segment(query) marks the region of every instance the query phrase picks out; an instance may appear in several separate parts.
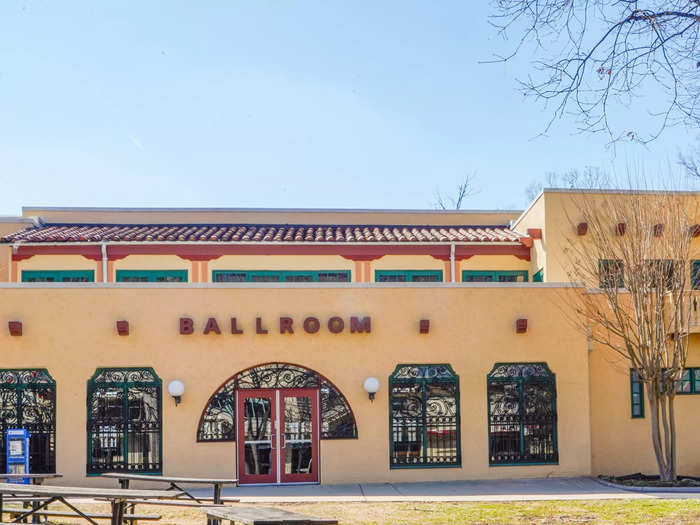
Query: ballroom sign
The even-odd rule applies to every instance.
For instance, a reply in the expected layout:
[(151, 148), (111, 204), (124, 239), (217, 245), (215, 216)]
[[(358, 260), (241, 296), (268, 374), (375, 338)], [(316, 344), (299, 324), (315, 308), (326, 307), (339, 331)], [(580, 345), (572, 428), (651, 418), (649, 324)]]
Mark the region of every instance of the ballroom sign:
[(348, 320), (338, 316), (332, 316), (326, 319), (320, 319), (314, 316), (308, 316), (298, 320), (287, 316), (282, 316), (273, 321), (267, 321), (260, 317), (256, 317), (254, 323), (248, 328), (235, 317), (231, 317), (227, 322), (221, 323), (213, 316), (200, 323), (189, 317), (180, 317), (179, 322), (179, 334), (184, 335), (190, 335), (196, 333), (201, 333), (205, 335), (214, 334), (220, 335), (225, 331), (231, 334), (238, 335), (249, 329), (255, 334), (268, 334), (272, 330), (277, 331), (281, 334), (291, 334), (300, 333), (315, 334), (322, 330), (335, 334), (346, 332), (353, 334), (360, 333), (371, 333), (371, 319), (368, 315), (363, 317), (351, 316)]

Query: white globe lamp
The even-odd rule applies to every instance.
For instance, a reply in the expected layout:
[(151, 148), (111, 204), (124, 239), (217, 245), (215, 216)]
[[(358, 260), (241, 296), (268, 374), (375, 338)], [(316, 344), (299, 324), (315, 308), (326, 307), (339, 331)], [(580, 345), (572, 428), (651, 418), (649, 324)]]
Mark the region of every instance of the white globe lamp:
[(369, 377), (364, 380), (363, 386), (364, 390), (368, 393), (370, 401), (373, 401), (376, 393), (380, 387), (380, 383), (378, 379), (374, 377)]
[(184, 393), (185, 389), (185, 386), (183, 382), (179, 380), (174, 380), (169, 382), (167, 386), (168, 393), (174, 398), (176, 406), (180, 403), (181, 397)]

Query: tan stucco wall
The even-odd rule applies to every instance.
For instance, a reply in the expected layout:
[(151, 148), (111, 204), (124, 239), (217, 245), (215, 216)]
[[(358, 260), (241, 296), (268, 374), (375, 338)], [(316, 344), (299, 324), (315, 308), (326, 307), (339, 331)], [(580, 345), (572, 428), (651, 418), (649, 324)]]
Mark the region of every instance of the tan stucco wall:
[(531, 249), (530, 275), (534, 275), (539, 269), (544, 269), (544, 282), (557, 282), (557, 280), (549, 277), (547, 269), (547, 249), (548, 245), (547, 227), (545, 211), (545, 194), (541, 193), (517, 221), (513, 225), (513, 229), (523, 234), (527, 234), (527, 230), (533, 228), (542, 230), (542, 239), (533, 239), (533, 245)]
[[(623, 475), (637, 472), (652, 473), (658, 472), (651, 441), (649, 410), (645, 392), (645, 418), (631, 418), (629, 361), (606, 347), (595, 346), (590, 356), (591, 390), (592, 463), (594, 474), (610, 474)], [(699, 420), (700, 395), (677, 395), (675, 403), (678, 436), (679, 464), (679, 473), (696, 476), (700, 470), (700, 457), (697, 446), (697, 427)], [(694, 334), (690, 337), (687, 367), (700, 367), (700, 334)]]
[[(3, 367), (46, 367), (57, 381), (57, 470), (65, 475), (62, 482), (114, 486), (114, 482), (86, 478), (86, 383), (97, 367), (152, 366), (164, 383), (163, 418), (164, 474), (229, 477), (235, 474), (234, 443), (195, 443), (197, 423), (208, 398), (223, 381), (249, 366), (272, 361), (292, 362), (315, 370), (332, 380), (347, 398), (358, 422), (359, 440), (321, 441), (321, 482), (326, 483), (365, 481), (404, 481), (584, 475), (591, 471), (587, 348), (584, 336), (572, 331), (562, 319), (557, 299), (569, 291), (545, 286), (354, 286), (327, 288), (315, 286), (275, 287), (137, 287), (92, 285), (87, 287), (35, 286), (0, 288), (0, 328), (12, 319), (24, 322), (24, 336), (10, 338), (6, 328), (0, 330), (0, 349)], [(460, 377), (462, 468), (389, 470), (387, 379), (398, 363), (420, 363), (449, 363)], [(524, 362), (545, 360), (557, 378), (559, 465), (507, 467), (488, 467), (486, 376), (496, 362)], [(331, 316), (371, 315), (372, 334), (330, 334), (324, 327), (316, 336), (302, 333), (280, 335), (276, 329), (279, 316), (293, 316), (298, 333), (302, 318), (312, 314), (324, 321)], [(231, 315), (238, 317), (245, 334), (201, 335), (201, 327), (209, 316), (215, 316), (224, 330)], [(176, 407), (164, 388), (173, 379), (181, 379), (187, 387), (181, 404)], [(374, 403), (369, 402), (361, 384), (367, 376), (377, 376), (382, 384)], [(178, 333), (178, 318), (191, 315), (199, 328), (196, 334), (185, 336)], [(115, 320), (128, 319), (132, 334), (124, 338), (116, 335)], [(262, 316), (271, 333), (255, 335), (254, 317)], [(527, 334), (515, 334), (515, 319), (527, 316), (529, 325)], [(431, 320), (431, 334), (419, 335), (418, 320)]]

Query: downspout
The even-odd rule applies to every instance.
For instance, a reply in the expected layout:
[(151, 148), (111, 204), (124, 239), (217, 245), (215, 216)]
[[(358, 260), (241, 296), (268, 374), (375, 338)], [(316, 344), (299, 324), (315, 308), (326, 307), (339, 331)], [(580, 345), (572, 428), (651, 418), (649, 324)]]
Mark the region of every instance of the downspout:
[(108, 268), (107, 247), (105, 243), (101, 243), (102, 263), (102, 271), (103, 283), (108, 283), (107, 268)]
[(450, 249), (450, 282), (455, 282), (455, 244), (451, 242)]

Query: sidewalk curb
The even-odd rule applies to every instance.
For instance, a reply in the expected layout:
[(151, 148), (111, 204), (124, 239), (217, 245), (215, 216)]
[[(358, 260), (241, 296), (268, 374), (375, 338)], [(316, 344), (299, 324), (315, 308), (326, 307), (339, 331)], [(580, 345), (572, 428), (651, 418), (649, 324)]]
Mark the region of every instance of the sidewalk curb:
[(654, 493), (676, 493), (681, 494), (696, 493), (700, 494), (700, 487), (637, 487), (617, 484), (595, 477), (594, 480), (605, 486), (631, 492)]

